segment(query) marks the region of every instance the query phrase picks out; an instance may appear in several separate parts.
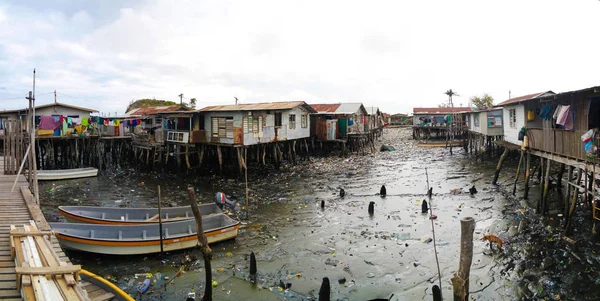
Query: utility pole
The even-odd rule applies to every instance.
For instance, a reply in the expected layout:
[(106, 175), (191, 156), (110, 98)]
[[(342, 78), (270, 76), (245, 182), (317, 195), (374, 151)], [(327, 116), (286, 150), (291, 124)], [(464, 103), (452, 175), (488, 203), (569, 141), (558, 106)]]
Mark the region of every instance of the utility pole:
[(235, 98), (235, 105), (238, 105), (238, 98), (237, 97), (233, 97)]
[(182, 103), (183, 93), (182, 93), (179, 95), (180, 99), (180, 105), (182, 105)]
[(509, 99), (511, 99), (511, 90), (509, 90)]
[(55, 89), (54, 94), (54, 99), (55, 105), (57, 102), (57, 96), (56, 95), (57, 93)]

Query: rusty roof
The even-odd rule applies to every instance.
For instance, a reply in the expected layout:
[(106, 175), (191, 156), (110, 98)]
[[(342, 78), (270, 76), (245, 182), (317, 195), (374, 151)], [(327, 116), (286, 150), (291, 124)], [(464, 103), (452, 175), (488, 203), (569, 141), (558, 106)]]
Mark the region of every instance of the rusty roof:
[(202, 112), (225, 111), (246, 111), (269, 110), (286, 110), (295, 108), (301, 106), (307, 110), (312, 113), (317, 113), (314, 109), (303, 101), (290, 101), (288, 102), (257, 103), (242, 104), (232, 105), (226, 105), (208, 106), (197, 111)]
[(509, 99), (498, 104), (497, 106), (501, 106), (510, 104), (514, 104), (526, 101), (532, 99), (548, 95), (554, 95), (555, 93), (551, 91), (544, 91), (546, 92), (541, 92), (517, 97)]
[(130, 111), (125, 114), (129, 115), (153, 115), (161, 113), (177, 111), (180, 111), (183, 107), (180, 105), (173, 105), (171, 106), (163, 106), (145, 107), (137, 108)]
[(473, 110), (469, 107), (457, 107), (449, 108), (445, 107), (443, 108), (413, 108), (413, 114), (446, 114), (455, 113), (466, 112), (470, 112)]
[(313, 109), (319, 113), (334, 113), (339, 108), (341, 104), (339, 103), (337, 104), (310, 104), (310, 105)]

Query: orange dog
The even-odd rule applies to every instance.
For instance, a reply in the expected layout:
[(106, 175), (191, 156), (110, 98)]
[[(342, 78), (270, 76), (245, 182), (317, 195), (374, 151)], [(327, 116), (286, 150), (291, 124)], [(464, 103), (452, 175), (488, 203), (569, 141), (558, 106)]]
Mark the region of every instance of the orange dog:
[(494, 249), (492, 247), (492, 243), (496, 243), (499, 249), (501, 249), (503, 244), (503, 240), (498, 237), (492, 234), (484, 234), (482, 240), (486, 240), (489, 241), (490, 245), (490, 249)]

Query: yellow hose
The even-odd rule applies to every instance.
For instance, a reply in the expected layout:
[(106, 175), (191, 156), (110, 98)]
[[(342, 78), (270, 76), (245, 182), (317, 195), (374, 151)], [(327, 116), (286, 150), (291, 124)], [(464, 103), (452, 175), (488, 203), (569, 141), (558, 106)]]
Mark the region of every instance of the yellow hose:
[(136, 301), (133, 298), (118, 287), (109, 281), (84, 269), (80, 269), (79, 273), (96, 280), (101, 282), (112, 289), (114, 293), (118, 294), (123, 300), (130, 301)]

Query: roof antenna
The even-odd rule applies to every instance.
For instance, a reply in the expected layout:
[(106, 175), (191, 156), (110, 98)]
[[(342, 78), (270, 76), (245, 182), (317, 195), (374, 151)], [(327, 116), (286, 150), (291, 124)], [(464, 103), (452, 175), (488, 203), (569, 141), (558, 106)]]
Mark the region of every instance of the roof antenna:
[(235, 100), (235, 105), (238, 105), (238, 98), (234, 96)]

